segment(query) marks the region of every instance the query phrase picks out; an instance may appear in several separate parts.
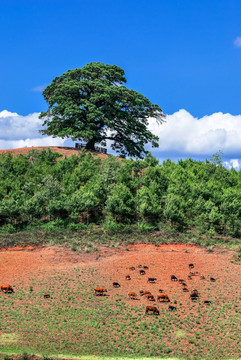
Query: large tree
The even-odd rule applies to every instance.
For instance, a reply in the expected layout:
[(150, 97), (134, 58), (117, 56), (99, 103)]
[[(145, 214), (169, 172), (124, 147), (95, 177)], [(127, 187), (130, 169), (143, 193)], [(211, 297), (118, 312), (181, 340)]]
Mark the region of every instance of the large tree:
[(148, 117), (156, 118), (159, 123), (163, 122), (165, 116), (159, 106), (151, 103), (148, 99), (138, 92), (129, 89), (122, 84), (126, 82), (124, 70), (115, 65), (106, 65), (102, 63), (94, 63), (92, 62), (81, 68), (69, 70), (62, 75), (54, 79), (51, 84), (47, 86), (43, 93), (44, 98), (49, 105), (47, 112), (41, 112), (40, 117), (44, 119), (43, 125), (47, 128), (41, 131), (42, 134), (65, 138), (70, 137), (73, 141), (78, 140), (85, 141), (87, 149), (94, 150), (95, 144), (106, 145), (106, 140), (112, 140), (112, 148), (123, 156), (127, 155), (141, 157), (145, 154), (144, 144), (151, 143), (152, 147), (158, 147), (158, 137), (152, 134), (148, 129)]

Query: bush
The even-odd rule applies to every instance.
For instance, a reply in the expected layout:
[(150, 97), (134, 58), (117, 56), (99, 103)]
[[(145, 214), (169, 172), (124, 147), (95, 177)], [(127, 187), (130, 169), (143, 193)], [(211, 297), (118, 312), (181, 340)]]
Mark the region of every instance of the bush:
[(138, 230), (139, 228), (140, 232), (145, 233), (150, 232), (155, 230), (155, 226), (149, 224), (141, 221), (137, 223), (138, 227)]
[(106, 230), (108, 234), (115, 234), (121, 232), (131, 232), (132, 229), (131, 226), (122, 224), (121, 223), (117, 223), (113, 221), (107, 221), (103, 226), (104, 229)]
[(77, 223), (79, 224), (73, 223), (69, 223), (67, 226), (68, 229), (72, 231), (79, 231), (87, 229), (87, 225), (82, 223)]
[(8, 225), (4, 225), (1, 227), (0, 228), (0, 233), (9, 233), (7, 234), (15, 233), (16, 231), (16, 229), (13, 225), (9, 224)]

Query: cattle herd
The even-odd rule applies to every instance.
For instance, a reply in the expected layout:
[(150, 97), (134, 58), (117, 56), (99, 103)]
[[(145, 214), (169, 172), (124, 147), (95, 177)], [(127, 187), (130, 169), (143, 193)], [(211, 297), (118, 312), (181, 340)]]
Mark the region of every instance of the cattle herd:
[[(148, 301), (152, 302), (165, 303), (170, 303), (171, 301), (169, 296), (165, 293), (163, 289), (159, 289), (159, 291), (156, 297), (148, 290), (139, 290), (139, 297), (145, 297)], [(171, 275), (171, 281), (176, 282), (182, 286), (182, 292), (190, 292), (190, 301), (196, 301), (200, 296), (199, 291), (196, 289), (189, 290), (186, 283), (185, 279), (178, 279), (175, 275)], [(192, 280), (193, 276), (200, 276), (200, 280), (204, 280), (206, 279), (204, 275), (200, 275), (198, 271), (191, 270), (195, 267), (193, 263), (188, 264), (189, 269), (188, 280)], [(147, 305), (145, 310), (145, 314), (150, 314), (159, 315), (160, 313), (159, 309), (155, 306), (151, 306)], [(107, 296), (107, 288), (97, 287), (93, 289), (96, 296)], [(127, 295), (129, 299), (134, 300), (138, 300), (138, 294), (130, 290)], [(144, 265), (138, 265), (137, 268), (143, 268), (139, 270), (139, 275), (145, 275), (148, 267)], [(152, 284), (156, 284), (158, 278), (152, 277), (147, 277), (147, 283)], [(168, 308), (170, 311), (177, 310), (177, 307), (169, 304)], [(119, 288), (121, 285), (116, 281), (112, 283), (114, 288)], [(211, 304), (211, 300), (204, 300), (203, 303), (207, 305)], [(129, 274), (125, 276), (125, 280), (131, 281), (131, 277)], [(137, 269), (133, 266), (132, 266), (127, 269), (134, 271)], [(209, 281), (213, 282), (217, 279), (210, 277)]]
[[(159, 291), (156, 297), (148, 290), (140, 290), (139, 293), (140, 297), (145, 297), (149, 302), (170, 303), (171, 301), (169, 296), (165, 293), (163, 289), (159, 289)], [(194, 265), (191, 263), (188, 265), (189, 269), (188, 280), (192, 280), (193, 276), (200, 276), (200, 280), (204, 280), (206, 279), (204, 275), (200, 275), (198, 271), (193, 271)], [(187, 285), (184, 279), (178, 279), (175, 275), (171, 275), (171, 281), (176, 282), (182, 286), (183, 292), (189, 292)], [(94, 294), (97, 296), (107, 296), (107, 289), (100, 287), (94, 287)], [(150, 314), (159, 315), (160, 313), (156, 306), (146, 306), (145, 314)], [(0, 288), (1, 292), (8, 294), (14, 293), (13, 287), (8, 284), (6, 285), (1, 285)], [(192, 289), (190, 292), (190, 298), (192, 301), (196, 301), (200, 296), (198, 289)], [(148, 266), (144, 265), (138, 265), (140, 275), (145, 275), (147, 269), (148, 271)], [(128, 291), (128, 298), (132, 300), (138, 300), (138, 294), (132, 291)], [(147, 284), (155, 284), (158, 278), (152, 277), (147, 277)], [(119, 288), (121, 285), (116, 281), (112, 283), (114, 288)], [(176, 306), (172, 305), (169, 305), (168, 308), (170, 311), (177, 310)], [(129, 274), (125, 276), (125, 280), (131, 281), (131, 277)], [(203, 303), (208, 305), (212, 302), (209, 300), (204, 300)], [(134, 271), (137, 269), (132, 265), (128, 270)], [(211, 276), (209, 279), (211, 282), (215, 282), (217, 280)], [(44, 294), (43, 297), (46, 298), (50, 298), (50, 294)]]

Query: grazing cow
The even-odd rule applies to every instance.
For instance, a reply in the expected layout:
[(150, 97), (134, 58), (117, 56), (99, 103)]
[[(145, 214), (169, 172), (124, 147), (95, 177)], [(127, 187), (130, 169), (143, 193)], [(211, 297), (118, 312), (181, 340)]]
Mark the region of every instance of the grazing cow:
[(126, 275), (125, 279), (127, 280), (131, 280), (131, 279), (130, 275)]
[(128, 297), (133, 300), (134, 299), (138, 298), (137, 297), (137, 294), (134, 292), (128, 292)]
[(153, 295), (151, 294), (147, 294), (146, 296), (147, 300), (151, 301), (155, 301), (155, 299)]
[(11, 285), (1, 285), (1, 288), (0, 288), (2, 292), (7, 293), (9, 294), (14, 292), (14, 291)]
[(190, 263), (189, 266), (190, 269), (194, 268), (194, 264), (192, 263)]
[(95, 287), (97, 288), (94, 288), (94, 292), (96, 296), (103, 296), (106, 291), (107, 293), (107, 289), (99, 287)]
[(149, 267), (145, 265), (143, 265), (144, 270), (145, 269), (149, 269)]
[(183, 288), (183, 292), (189, 292), (188, 288), (184, 287)]
[(183, 287), (186, 287), (187, 285), (184, 281), (182, 284)]
[(145, 271), (143, 270), (139, 270), (140, 274), (141, 275), (145, 275)]
[(215, 278), (211, 277), (210, 276), (210, 281), (213, 282), (217, 281), (216, 280)]
[(180, 279), (178, 280), (180, 283), (184, 283), (186, 281), (184, 279)]
[(169, 305), (168, 308), (170, 311), (176, 310), (177, 308), (175, 306)]
[(193, 289), (191, 293), (191, 294), (196, 295), (198, 296), (199, 294), (197, 289)]
[(204, 300), (203, 303), (207, 305), (210, 305), (212, 302), (209, 300)]
[(135, 269), (135, 267), (129, 267), (129, 270), (134, 271)]
[(156, 278), (151, 278), (149, 277), (147, 281), (149, 283), (156, 283), (154, 282), (158, 279)]
[(113, 287), (118, 288), (120, 287), (120, 284), (117, 282), (113, 282)]
[(199, 275), (199, 272), (197, 271), (193, 272), (190, 272), (189, 275), (191, 276), (195, 276)]
[(171, 275), (171, 281), (178, 281), (177, 277), (175, 275)]
[(200, 277), (201, 280), (204, 280), (205, 278), (204, 274), (203, 276), (202, 274)]
[(197, 300), (197, 299), (199, 296), (199, 294), (197, 290), (196, 289), (192, 290), (192, 291), (190, 295), (190, 297), (192, 301)]
[(163, 293), (165, 291), (162, 289), (157, 290), (160, 292), (158, 293)]
[(192, 280), (192, 277), (189, 273), (188, 278), (190, 280)]
[(43, 294), (43, 297), (46, 298), (50, 298), (50, 294)]
[(170, 300), (167, 294), (158, 294), (157, 299), (157, 301), (162, 302), (170, 302)]
[(151, 295), (151, 292), (149, 291), (145, 291), (141, 290), (140, 292), (140, 296), (146, 295), (150, 294), (148, 295)]
[(141, 265), (136, 266), (139, 268), (140, 268), (144, 267)]
[(147, 314), (151, 313), (155, 315), (159, 315), (160, 313), (158, 309), (154, 306), (146, 306), (146, 310), (145, 313)]

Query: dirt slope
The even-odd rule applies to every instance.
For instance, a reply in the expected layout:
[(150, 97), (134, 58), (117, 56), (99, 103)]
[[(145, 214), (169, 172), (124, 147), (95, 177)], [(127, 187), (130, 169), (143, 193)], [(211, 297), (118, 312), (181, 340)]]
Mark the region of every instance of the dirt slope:
[[(36, 147), (29, 147), (13, 149), (4, 150), (0, 150), (0, 155), (3, 154), (12, 153), (13, 156), (17, 156), (21, 154), (25, 154), (32, 150), (37, 150), (41, 151), (42, 150), (46, 150), (49, 148), (51, 151), (56, 152), (63, 154), (63, 156), (71, 156), (74, 154), (78, 154), (79, 150), (71, 147), (50, 146), (49, 146), (40, 146)], [(106, 154), (95, 152), (90, 152), (95, 156), (101, 157), (101, 159), (105, 159), (109, 156)]]

